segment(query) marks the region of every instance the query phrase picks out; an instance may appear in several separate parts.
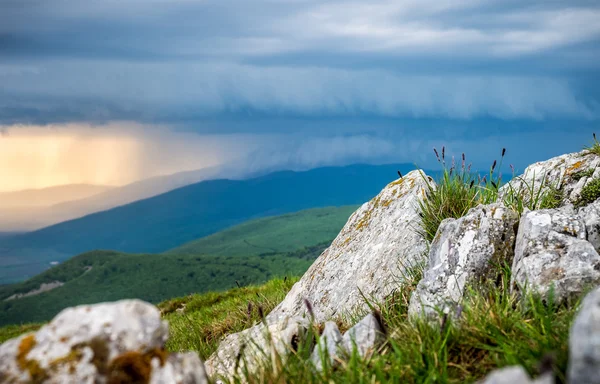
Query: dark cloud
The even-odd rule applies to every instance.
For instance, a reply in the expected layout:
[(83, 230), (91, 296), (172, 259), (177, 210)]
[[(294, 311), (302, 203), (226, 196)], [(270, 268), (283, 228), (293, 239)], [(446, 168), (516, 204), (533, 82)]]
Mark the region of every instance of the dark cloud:
[[(0, 124), (127, 120), (168, 123), (200, 131), (281, 131), (327, 132), (334, 134), (370, 132), (382, 136), (395, 124), (427, 125), (429, 120), (445, 126), (498, 120), (505, 130), (514, 123), (566, 120), (578, 120), (585, 124), (598, 120), (600, 93), (596, 85), (600, 76), (600, 5), (593, 1), (467, 1), (441, 0), (425, 4), (416, 0), (395, 1), (243, 0), (131, 0), (127, 1), (47, 0), (5, 0), (0, 3)], [(394, 123), (372, 124), (379, 119), (392, 119)]]

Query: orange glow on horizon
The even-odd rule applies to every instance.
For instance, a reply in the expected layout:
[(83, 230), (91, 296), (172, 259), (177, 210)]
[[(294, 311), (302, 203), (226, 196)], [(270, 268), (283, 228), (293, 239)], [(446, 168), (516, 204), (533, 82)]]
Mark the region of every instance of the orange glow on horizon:
[(105, 126), (93, 127), (87, 124), (72, 124), (44, 127), (34, 126), (4, 127), (5, 134), (0, 134), (0, 192), (43, 188), (60, 185), (75, 184), (90, 184), (110, 186), (124, 185), (145, 178), (199, 169), (220, 164), (252, 146), (249, 141), (215, 135), (201, 135), (190, 133), (174, 132), (166, 129), (154, 127), (146, 127), (133, 123), (112, 123)]

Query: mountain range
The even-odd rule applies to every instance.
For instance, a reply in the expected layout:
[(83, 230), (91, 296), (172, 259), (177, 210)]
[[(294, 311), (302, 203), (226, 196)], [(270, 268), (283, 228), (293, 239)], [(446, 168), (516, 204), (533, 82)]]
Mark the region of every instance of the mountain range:
[(405, 173), (415, 167), (408, 164), (393, 164), (389, 165), (354, 165), (342, 167), (325, 167), (302, 172), (282, 171), (247, 180), (208, 180), (178, 188), (163, 194), (47, 227), (36, 231), (0, 239), (0, 282), (12, 282), (21, 280), (47, 269), (51, 262), (60, 262), (80, 253), (101, 249), (135, 253), (161, 253), (189, 242), (251, 219), (293, 212), (308, 208), (359, 204), (370, 199), (384, 186), (398, 177), (397, 170)]

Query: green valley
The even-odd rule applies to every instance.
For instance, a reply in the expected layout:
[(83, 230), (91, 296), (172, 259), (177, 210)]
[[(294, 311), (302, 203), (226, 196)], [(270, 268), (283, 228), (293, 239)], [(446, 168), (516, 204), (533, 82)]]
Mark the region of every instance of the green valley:
[[(284, 215), (254, 220), (184, 245), (165, 254), (131, 254), (113, 251), (93, 251), (79, 255), (24, 282), (0, 287), (0, 324), (16, 324), (35, 321), (46, 321), (62, 309), (72, 305), (130, 298), (137, 298), (156, 303), (169, 298), (198, 292), (217, 291), (264, 282), (274, 277), (295, 276), (301, 275), (334, 238), (356, 207), (346, 206), (312, 209)], [(40, 288), (44, 284), (57, 283), (63, 284), (51, 290), (30, 296), (8, 299), (14, 295), (22, 295)]]

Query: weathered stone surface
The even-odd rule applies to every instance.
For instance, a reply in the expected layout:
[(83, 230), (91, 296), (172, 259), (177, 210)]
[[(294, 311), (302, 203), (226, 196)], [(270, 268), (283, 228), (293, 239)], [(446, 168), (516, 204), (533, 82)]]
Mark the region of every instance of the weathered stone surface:
[(323, 370), (323, 358), (328, 359), (331, 366), (335, 365), (336, 362), (339, 357), (339, 350), (342, 344), (342, 336), (335, 322), (330, 321), (325, 323), (324, 329), (321, 335), (318, 343), (315, 347), (311, 356), (311, 360), (318, 371)]
[(570, 383), (595, 384), (600, 383), (600, 288), (597, 288), (585, 297), (583, 301), (580, 309), (571, 327), (569, 343), (569, 354), (568, 379)]
[(219, 376), (228, 379), (245, 369), (251, 372), (258, 370), (263, 363), (265, 356), (271, 356), (275, 353), (284, 361), (291, 351), (296, 349), (296, 343), (301, 340), (309, 325), (308, 319), (283, 315), (272, 314), (265, 319), (265, 323), (260, 323), (253, 327), (238, 333), (228, 335), (220, 344), (218, 349), (206, 362), (206, 369), (208, 374), (213, 377)]
[(364, 357), (370, 356), (384, 339), (383, 330), (379, 322), (373, 314), (369, 314), (350, 329), (343, 335), (342, 344), (344, 349), (347, 354), (352, 354), (355, 347), (359, 356)]
[(478, 384), (554, 384), (554, 377), (549, 373), (545, 374), (534, 380), (531, 379), (523, 367), (519, 366), (513, 366), (495, 370), (491, 373), (483, 380), (478, 382)]
[(511, 263), (513, 256), (513, 246), (515, 239), (515, 228), (518, 222), (518, 215), (501, 204), (479, 205), (471, 210), (464, 217), (457, 219), (447, 219), (442, 222), (431, 245), (428, 266), (411, 299), (409, 310), (410, 316), (436, 316), (439, 312), (448, 313), (461, 301), (467, 284), (489, 277), (494, 267), (506, 262)]
[[(417, 232), (419, 224), (418, 201), (423, 198), (428, 182), (434, 182), (420, 171), (414, 171), (386, 186), (380, 194), (357, 210), (351, 217), (328, 249), (324, 251), (278, 306), (265, 318), (273, 335), (278, 335), (291, 324), (301, 324), (306, 315), (305, 299), (311, 303), (315, 322), (320, 323), (339, 315), (369, 310), (364, 298), (383, 300), (398, 286), (403, 268), (422, 262), (427, 245)], [(216, 351), (205, 363), (210, 376), (219, 375), (231, 377), (241, 356), (251, 365), (256, 366), (255, 351), (242, 350), (248, 339), (255, 339), (255, 344), (264, 346), (264, 324), (259, 324), (254, 327), (237, 334), (230, 335), (223, 340)], [(296, 333), (305, 325), (291, 327), (281, 339), (289, 341), (288, 335)], [(288, 348), (284, 342), (279, 344), (284, 354)]]
[(586, 229), (587, 239), (594, 247), (596, 251), (600, 253), (600, 201), (595, 201), (597, 202), (592, 203), (587, 206), (580, 209), (578, 213), (583, 220), (585, 224)]
[(591, 244), (586, 239), (586, 226), (584, 220), (577, 214), (571, 206), (566, 206), (559, 209), (553, 209), (525, 212), (521, 218), (515, 248), (515, 255), (512, 268), (512, 289), (520, 289), (525, 287), (543, 295), (547, 294), (553, 285), (556, 300), (560, 301), (572, 295), (578, 294), (591, 285), (600, 283), (600, 256)]
[[(600, 156), (583, 151), (581, 152), (562, 155), (545, 161), (535, 163), (526, 168), (523, 174), (517, 177), (501, 188), (500, 195), (502, 199), (511, 187), (518, 191), (525, 193), (533, 186), (535, 191), (539, 190), (540, 185), (545, 191), (550, 186), (556, 187), (563, 191), (564, 197), (563, 204), (574, 203), (578, 200), (582, 189), (591, 179), (600, 177)], [(591, 170), (594, 174), (590, 176), (581, 176), (584, 172)]]
[(357, 310), (368, 311), (364, 297), (378, 301), (383, 300), (397, 287), (402, 274), (402, 268), (424, 261), (424, 255), (427, 245), (417, 232), (419, 224), (418, 207), (418, 200), (423, 197), (426, 186), (425, 175), (419, 171), (412, 171), (404, 177), (386, 186), (380, 194), (357, 210), (352, 216), (328, 249), (324, 251), (273, 312), (294, 315), (303, 315), (306, 310), (303, 299), (307, 299), (312, 303), (316, 322), (326, 321), (337, 315), (346, 314)]
[[(162, 377), (194, 377), (203, 379), (193, 382), (200, 383), (207, 382), (202, 363), (188, 356), (181, 359), (176, 356), (169, 357), (163, 348), (168, 335), (168, 325), (161, 320), (159, 312), (153, 305), (137, 300), (124, 300), (118, 302), (79, 306), (63, 310), (48, 324), (35, 333), (24, 335), (0, 345), (0, 382), (22, 383), (43, 380), (48, 383), (105, 383), (110, 376), (132, 380), (136, 378), (150, 380), (154, 374), (154, 367), (160, 367)], [(182, 379), (181, 383), (192, 383)]]
[(186, 353), (182, 354), (171, 354), (162, 365), (158, 359), (152, 360), (152, 374), (148, 384), (193, 384), (208, 383), (206, 373), (202, 362), (196, 353)]

